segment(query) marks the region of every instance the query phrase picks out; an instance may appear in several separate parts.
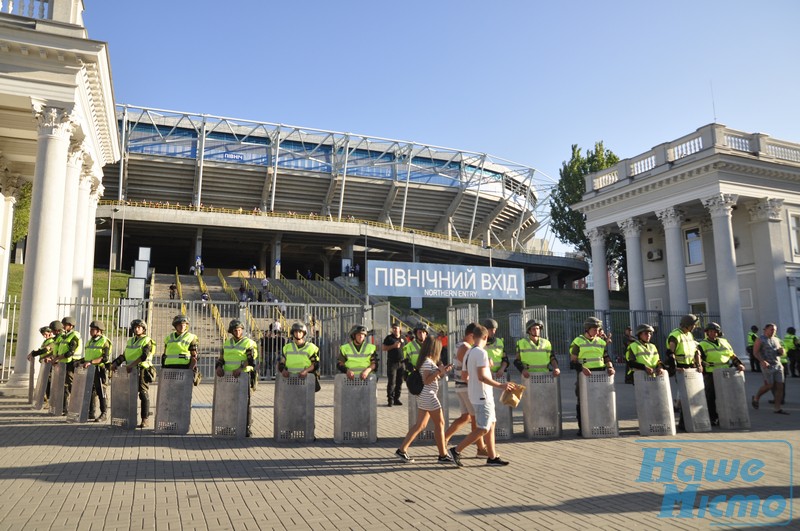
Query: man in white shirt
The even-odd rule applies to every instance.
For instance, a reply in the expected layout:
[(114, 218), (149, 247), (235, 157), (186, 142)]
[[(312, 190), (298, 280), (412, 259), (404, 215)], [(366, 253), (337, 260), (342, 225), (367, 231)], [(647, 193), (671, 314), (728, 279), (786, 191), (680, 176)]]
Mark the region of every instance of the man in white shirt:
[(476, 428), (457, 446), (449, 448), (449, 454), (457, 466), (461, 467), (461, 452), (480, 438), (484, 437), (488, 457), (486, 462), (487, 466), (504, 466), (510, 463), (501, 459), (496, 451), (495, 440), (495, 425), (496, 419), (494, 397), (492, 388), (504, 388), (509, 391), (515, 388), (515, 383), (503, 384), (492, 379), (488, 354), (484, 348), (488, 337), (488, 331), (483, 325), (477, 325), (473, 332), (474, 345), (465, 356), (464, 370), (467, 374), (468, 391), (469, 399), (475, 411)]

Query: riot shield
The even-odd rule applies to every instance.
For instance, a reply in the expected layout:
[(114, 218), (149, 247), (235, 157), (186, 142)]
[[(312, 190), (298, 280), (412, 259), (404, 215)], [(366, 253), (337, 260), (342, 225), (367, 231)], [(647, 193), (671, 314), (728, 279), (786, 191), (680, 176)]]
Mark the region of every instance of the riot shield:
[(605, 371), (594, 371), (588, 377), (581, 372), (579, 376), (579, 385), (581, 416), (581, 430), (584, 438), (596, 438), (617, 437), (619, 433), (616, 412), (616, 396), (614, 384), (614, 378)]
[(293, 375), (287, 378), (278, 374), (276, 378), (274, 408), (274, 440), (279, 441), (295, 441), (312, 442), (315, 438), (314, 432), (315, 422), (315, 379), (312, 373), (305, 378)]
[[(449, 425), (449, 411), (448, 388), (448, 378), (446, 377), (439, 380), (439, 390), (437, 395), (441, 404), (444, 418), (444, 422), (445, 430)], [(409, 428), (413, 427), (417, 422), (418, 406), (418, 396), (408, 393), (408, 414)], [(429, 420), (427, 425), (419, 434), (417, 440), (434, 440), (434, 434), (432, 420)]]
[(644, 370), (634, 370), (634, 379), (635, 399), (640, 435), (645, 436), (676, 435), (674, 412), (672, 404), (672, 399), (668, 374), (664, 371), (659, 375), (648, 375)]
[(138, 384), (139, 372), (135, 367), (129, 374), (123, 364), (113, 375), (111, 379), (111, 393), (112, 397), (111, 406), (111, 425), (119, 428), (131, 430), (135, 429), (137, 425), (137, 414)]
[(87, 422), (96, 368), (93, 364), (86, 368), (81, 365), (74, 369), (72, 390), (68, 406), (67, 421), (72, 422), (84, 423)]
[(39, 372), (37, 379), (32, 406), (33, 410), (39, 410), (43, 409), (48, 380), (50, 376), (52, 365), (49, 363), (40, 363)]
[(222, 377), (215, 376), (214, 383), (214, 393), (212, 415), (212, 433), (213, 437), (235, 438), (239, 439), (246, 437), (249, 382), (249, 373), (242, 373), (238, 378), (229, 373)]
[(687, 432), (693, 433), (698, 432), (711, 432), (711, 425), (705, 392), (705, 387), (703, 374), (693, 369), (688, 369), (676, 372), (676, 378), (682, 413), (684, 426)]
[(193, 381), (194, 372), (186, 369), (163, 368), (158, 374), (158, 389), (155, 420), (155, 433), (166, 434), (187, 434), (190, 428)]
[(716, 406), (719, 417), (721, 429), (742, 430), (750, 429), (750, 423), (744, 373), (734, 368), (726, 368), (724, 369), (716, 369), (713, 373), (713, 378), (716, 396)]
[[(504, 404), (500, 401), (500, 397), (504, 389), (493, 388), (495, 407), (496, 422), (495, 427), (495, 438), (498, 440), (507, 440), (512, 438), (513, 434), (513, 408)], [(507, 375), (502, 377), (492, 377), (497, 381), (505, 385), (508, 381)]]
[(371, 374), (363, 381), (357, 373), (353, 380), (349, 380), (345, 374), (336, 374), (334, 382), (334, 443), (375, 443), (377, 439), (377, 379), (375, 374)]
[(50, 403), (49, 412), (50, 415), (61, 415), (64, 410), (64, 401), (66, 377), (66, 363), (57, 363), (53, 365), (51, 376), (51, 387), (49, 405)]
[(557, 438), (561, 436), (562, 430), (562, 419), (560, 377), (556, 377), (550, 372), (541, 372), (537, 373), (531, 372), (528, 379), (523, 382), (527, 387), (522, 397), (525, 435), (529, 439)]

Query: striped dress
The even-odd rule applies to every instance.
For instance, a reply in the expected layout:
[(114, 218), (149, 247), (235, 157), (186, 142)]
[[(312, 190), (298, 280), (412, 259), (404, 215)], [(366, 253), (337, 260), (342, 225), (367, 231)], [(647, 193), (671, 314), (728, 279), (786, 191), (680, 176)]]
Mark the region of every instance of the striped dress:
[[(438, 380), (434, 379), (434, 381), (428, 384), (424, 385), (423, 389), (418, 398), (417, 404), (419, 409), (430, 411), (441, 409), (441, 404), (437, 396), (439, 387)], [(420, 371), (424, 380), (426, 373), (438, 371), (438, 367), (429, 359), (426, 359), (420, 369)]]

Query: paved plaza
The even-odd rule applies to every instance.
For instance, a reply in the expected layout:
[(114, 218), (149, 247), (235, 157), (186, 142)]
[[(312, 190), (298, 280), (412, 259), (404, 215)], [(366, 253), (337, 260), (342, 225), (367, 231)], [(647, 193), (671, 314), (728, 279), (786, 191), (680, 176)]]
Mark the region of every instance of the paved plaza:
[[(393, 455), (408, 427), (408, 407), (385, 407), (385, 380), (379, 381), (378, 442), (373, 445), (336, 445), (333, 440), (333, 380), (325, 380), (316, 398), (316, 443), (275, 443), (272, 430), (274, 383), (263, 381), (254, 397), (254, 438), (236, 441), (210, 437), (213, 384), (203, 382), (194, 392), (191, 433), (185, 436), (156, 436), (151, 429), (126, 431), (92, 423), (77, 425), (36, 410), (20, 399), (0, 397), (0, 529), (446, 529), (704, 529), (716, 524), (750, 526), (788, 521), (797, 529), (800, 504), (794, 501), (792, 447), (800, 448), (800, 379), (788, 379), (787, 416), (773, 414), (765, 396), (758, 411), (749, 408), (752, 431), (704, 433), (642, 439), (638, 434), (632, 385), (616, 384), (621, 438), (586, 440), (576, 437), (574, 374), (563, 374), (564, 437), (560, 440), (531, 441), (524, 438), (521, 411), (515, 411), (515, 434), (512, 440), (499, 442), (500, 453), (512, 463), (506, 467), (487, 467), (484, 460), (474, 458), (474, 447), (466, 451), (465, 468), (438, 465), (433, 441), (416, 442), (409, 450), (416, 463), (400, 464)], [(738, 495), (752, 497), (742, 516), (726, 516), (727, 499)], [(714, 465), (730, 471), (736, 459), (737, 474), (723, 481), (714, 475)], [(681, 505), (665, 499), (665, 492), (683, 492), (684, 518), (679, 518)], [(759, 374), (747, 374), (748, 395), (754, 393), (760, 382)], [(451, 418), (457, 415), (457, 401), (451, 389)], [(697, 484), (696, 498), (685, 496)], [(665, 465), (673, 456), (674, 470)]]

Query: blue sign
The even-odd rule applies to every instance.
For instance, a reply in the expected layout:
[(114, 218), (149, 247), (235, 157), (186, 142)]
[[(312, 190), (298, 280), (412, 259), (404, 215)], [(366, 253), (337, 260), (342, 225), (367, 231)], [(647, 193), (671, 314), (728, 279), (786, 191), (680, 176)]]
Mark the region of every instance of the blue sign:
[(368, 265), (367, 286), (368, 294), (374, 296), (390, 296), (436, 298), (457, 298), (515, 300), (525, 300), (525, 288), (524, 273), (523, 269), (509, 268), (418, 263), (414, 262), (395, 262), (370, 260)]

